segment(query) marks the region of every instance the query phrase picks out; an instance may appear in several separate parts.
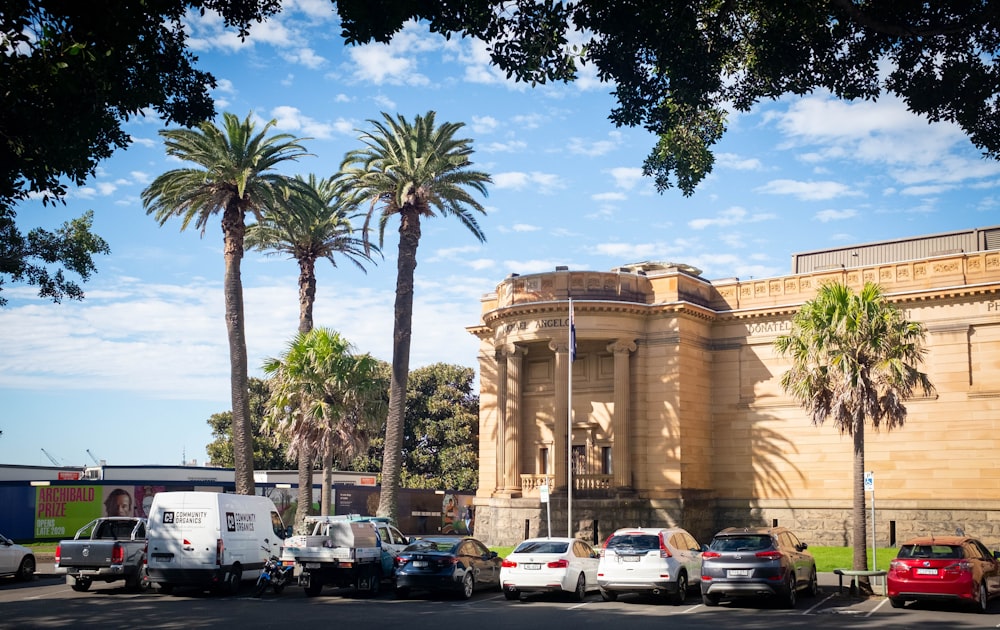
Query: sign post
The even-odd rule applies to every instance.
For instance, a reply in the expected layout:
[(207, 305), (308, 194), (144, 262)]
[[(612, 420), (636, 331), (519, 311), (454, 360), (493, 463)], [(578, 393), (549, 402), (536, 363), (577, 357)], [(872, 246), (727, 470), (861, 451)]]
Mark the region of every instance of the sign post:
[(872, 559), (873, 563), (872, 570), (878, 571), (877, 561), (876, 528), (876, 520), (874, 482), (874, 473), (869, 471), (864, 473), (864, 488), (865, 492), (871, 492), (872, 502), (871, 510), (872, 518)]
[(548, 537), (551, 537), (551, 508), (549, 502), (548, 484), (543, 484), (539, 486), (540, 502), (546, 505), (547, 521), (547, 533)]

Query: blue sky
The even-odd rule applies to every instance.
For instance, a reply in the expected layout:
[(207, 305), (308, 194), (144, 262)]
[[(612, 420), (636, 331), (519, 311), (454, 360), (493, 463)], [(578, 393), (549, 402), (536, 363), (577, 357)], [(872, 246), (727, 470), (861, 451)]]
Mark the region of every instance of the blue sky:
[[(689, 199), (674, 191), (658, 195), (640, 168), (656, 139), (642, 130), (616, 128), (606, 119), (614, 100), (588, 67), (576, 84), (531, 87), (511, 82), (489, 64), (484, 45), (468, 39), (443, 39), (412, 23), (389, 44), (345, 48), (327, 0), (297, 0), (276, 19), (255, 27), (244, 44), (212, 15), (188, 20), (198, 65), (217, 77), (216, 110), (277, 120), (278, 130), (300, 137), (313, 155), (289, 166), (287, 173), (333, 175), (346, 151), (359, 147), (357, 132), (384, 112), (409, 118), (434, 110), (440, 122), (465, 122), (464, 136), (473, 139), (475, 166), (494, 177), (480, 222), (488, 240), (481, 244), (453, 218), (425, 221), (417, 266), (411, 368), (442, 361), (476, 368), (477, 341), (465, 329), (478, 323), (481, 298), (509, 274), (545, 272), (563, 264), (574, 270), (603, 270), (644, 260), (684, 262), (700, 269), (706, 278), (761, 278), (789, 273), (792, 253), (864, 242), (992, 225), (998, 222), (1000, 164), (984, 160), (957, 127), (917, 119), (897, 101), (846, 103), (821, 94), (766, 103), (747, 114), (732, 113), (726, 138), (717, 146), (715, 171)], [(65, 207), (28, 202), (18, 208), (21, 228), (56, 227), (92, 208), (97, 232), (107, 240), (113, 253), (97, 259), (99, 271), (84, 287), (86, 300), (56, 305), (38, 298), (32, 287), (4, 285), (8, 305), (0, 311), (0, 464), (50, 465), (42, 449), (66, 465), (91, 464), (90, 453), (112, 465), (205, 463), (209, 415), (230, 409), (227, 338), (223, 318), (221, 229), (215, 220), (203, 237), (171, 221), (161, 228), (141, 207), (140, 192), (156, 175), (183, 164), (166, 158), (155, 116), (127, 123), (134, 145), (103, 163), (85, 187), (71, 190)], [(315, 325), (337, 329), (361, 351), (390, 360), (397, 223), (388, 230), (384, 261), (362, 273), (349, 263), (319, 265)], [(242, 263), (251, 376), (259, 376), (263, 358), (279, 355), (297, 328), (296, 263), (251, 252)]]

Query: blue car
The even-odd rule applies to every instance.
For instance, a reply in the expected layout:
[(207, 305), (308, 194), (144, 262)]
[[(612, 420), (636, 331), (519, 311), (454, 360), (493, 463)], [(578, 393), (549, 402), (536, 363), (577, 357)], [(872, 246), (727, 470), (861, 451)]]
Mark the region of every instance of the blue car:
[(414, 590), (454, 592), (464, 599), (471, 598), (475, 590), (491, 589), (499, 591), (501, 560), (496, 552), (491, 551), (481, 542), (469, 536), (454, 535), (450, 536), (423, 536), (406, 547), (396, 559), (395, 586), (396, 597), (405, 598)]

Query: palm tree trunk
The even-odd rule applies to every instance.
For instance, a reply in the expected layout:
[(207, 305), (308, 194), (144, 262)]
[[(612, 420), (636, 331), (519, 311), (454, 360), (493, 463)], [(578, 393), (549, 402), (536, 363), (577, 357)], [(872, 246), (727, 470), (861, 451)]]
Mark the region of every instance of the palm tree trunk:
[(398, 515), (398, 488), (401, 476), (402, 448), (412, 326), (413, 292), (413, 282), (416, 265), (416, 255), (421, 233), (418, 213), (412, 210), (405, 210), (401, 213), (400, 238), (398, 249), (397, 278), (394, 317), (393, 349), (389, 403), (383, 458), (381, 491), (377, 515), (388, 518), (395, 523)]
[[(853, 435), (853, 496), (852, 511), (853, 525), (852, 529), (853, 537), (853, 570), (868, 571), (867, 556), (867, 543), (864, 482), (865, 462), (864, 434), (865, 424), (863, 416), (859, 421), (855, 421)], [(858, 580), (858, 586), (861, 591), (870, 594), (872, 593), (869, 579), (861, 576)]]
[(321, 501), (321, 515), (326, 516), (331, 515), (332, 493), (332, 481), (333, 451), (332, 446), (328, 446), (323, 455)]
[(223, 215), (222, 224), (224, 244), (225, 273), (224, 277), (225, 317), (230, 349), (235, 489), (237, 494), (251, 495), (255, 493), (254, 470), (249, 401), (248, 364), (245, 334), (245, 317), (241, 276), (241, 260), (243, 255), (245, 226), (243, 210), (238, 206), (238, 200), (227, 205)]
[(315, 259), (310, 257), (298, 258), (299, 272), (299, 280), (298, 278), (300, 311), (299, 324), (299, 333), (309, 333), (313, 328), (313, 309), (316, 293)]
[(294, 529), (297, 534), (303, 534), (307, 533), (305, 520), (309, 513), (312, 503), (312, 453), (310, 449), (304, 448), (299, 451), (298, 464), (298, 495)]

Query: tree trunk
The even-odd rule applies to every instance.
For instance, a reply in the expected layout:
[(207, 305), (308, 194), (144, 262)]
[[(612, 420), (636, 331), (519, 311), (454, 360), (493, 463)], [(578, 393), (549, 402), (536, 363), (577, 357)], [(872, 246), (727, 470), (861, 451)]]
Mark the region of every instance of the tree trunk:
[(224, 284), (225, 304), (225, 318), (230, 350), (232, 415), (234, 459), (235, 490), (237, 494), (255, 495), (254, 470), (249, 401), (248, 366), (245, 332), (245, 318), (241, 277), (241, 261), (243, 256), (245, 227), (244, 212), (235, 201), (225, 208), (222, 221), (225, 268)]
[(331, 515), (332, 493), (332, 480), (333, 452), (332, 447), (328, 447), (323, 455), (322, 472), (321, 511), (321, 515), (326, 516)]
[(298, 258), (299, 276), (298, 280), (300, 313), (298, 329), (300, 333), (309, 333), (313, 328), (313, 308), (316, 292), (315, 259), (311, 257)]
[(400, 238), (398, 249), (397, 276), (394, 317), (393, 352), (391, 369), (390, 396), (383, 456), (381, 491), (377, 515), (388, 518), (394, 523), (398, 522), (398, 490), (401, 474), (403, 433), (412, 326), (413, 286), (417, 250), (421, 233), (418, 213), (411, 209), (401, 213)]
[[(867, 556), (867, 535), (865, 507), (864, 475), (865, 469), (865, 450), (864, 439), (865, 423), (863, 417), (860, 421), (855, 422), (853, 436), (853, 494), (852, 511), (853, 525), (852, 529), (853, 541), (853, 570), (868, 571)], [(868, 577), (859, 577), (857, 583), (860, 591), (871, 595), (872, 589)]]
[(307, 534), (305, 517), (309, 515), (312, 502), (312, 454), (310, 449), (304, 449), (300, 451), (298, 459), (298, 495), (294, 529), (297, 534)]

